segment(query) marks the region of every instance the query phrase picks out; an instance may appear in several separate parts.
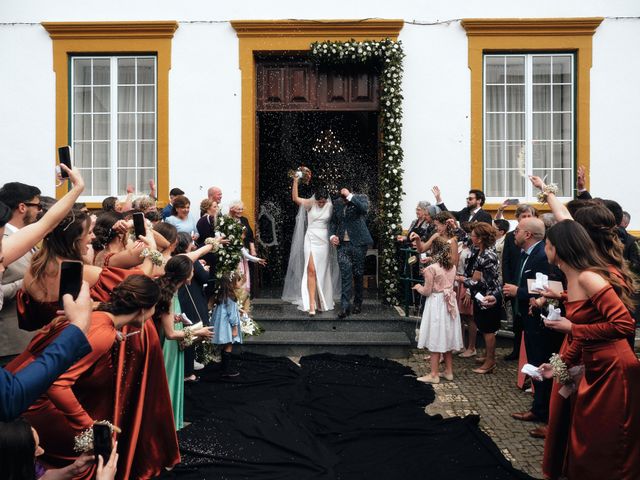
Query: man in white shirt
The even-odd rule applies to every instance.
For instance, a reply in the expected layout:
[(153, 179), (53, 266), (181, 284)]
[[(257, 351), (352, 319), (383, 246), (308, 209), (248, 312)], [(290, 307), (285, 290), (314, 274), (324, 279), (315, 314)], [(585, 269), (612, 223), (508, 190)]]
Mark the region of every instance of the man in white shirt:
[[(2, 280), (3, 307), (0, 311), (0, 356), (14, 355), (22, 352), (32, 337), (32, 333), (20, 330), (18, 326), (15, 298), (17, 292), (22, 286), (24, 274), (30, 265), (33, 252), (29, 252), (6, 267)], [(0, 189), (0, 200), (12, 210), (11, 220), (5, 225), (4, 238), (8, 237), (22, 228), (36, 221), (38, 213), (41, 209), (40, 200), (40, 190), (36, 187), (17, 182), (9, 182)]]

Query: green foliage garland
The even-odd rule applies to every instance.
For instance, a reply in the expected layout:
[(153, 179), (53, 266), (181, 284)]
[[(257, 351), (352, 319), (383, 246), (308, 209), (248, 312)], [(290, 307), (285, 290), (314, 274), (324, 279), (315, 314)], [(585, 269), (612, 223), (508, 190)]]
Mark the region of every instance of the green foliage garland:
[(242, 238), (243, 225), (228, 215), (223, 215), (218, 218), (216, 227), (216, 231), (221, 233), (223, 237), (229, 240), (228, 245), (223, 245), (217, 253), (216, 273), (216, 277), (220, 278), (233, 272), (237, 269), (242, 257), (241, 248), (243, 247)]
[(311, 54), (313, 59), (319, 63), (332, 64), (369, 64), (380, 69), (380, 106), (382, 159), (379, 177), (380, 206), (377, 221), (380, 227), (380, 272), (383, 297), (388, 304), (398, 304), (399, 276), (399, 268), (396, 256), (396, 236), (402, 233), (401, 218), (401, 198), (404, 193), (402, 183), (403, 171), (402, 167), (403, 151), (401, 146), (402, 130), (402, 81), (404, 53), (401, 44), (390, 39), (380, 41), (316, 42), (311, 44)]

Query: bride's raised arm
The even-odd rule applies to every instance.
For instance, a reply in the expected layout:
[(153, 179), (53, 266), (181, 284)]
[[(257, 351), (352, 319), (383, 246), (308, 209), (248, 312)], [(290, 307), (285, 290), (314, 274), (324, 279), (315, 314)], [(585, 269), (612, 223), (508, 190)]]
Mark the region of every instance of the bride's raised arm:
[(293, 177), (292, 194), (292, 199), (295, 204), (304, 206), (307, 209), (311, 208), (313, 202), (312, 199), (307, 199), (299, 197), (298, 192), (298, 186), (299, 178), (295, 176)]

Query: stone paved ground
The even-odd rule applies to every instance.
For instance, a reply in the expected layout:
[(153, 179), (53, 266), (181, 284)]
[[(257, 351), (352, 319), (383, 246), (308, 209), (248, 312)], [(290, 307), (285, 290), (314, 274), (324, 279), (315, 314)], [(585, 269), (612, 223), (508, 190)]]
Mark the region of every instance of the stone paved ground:
[[(507, 459), (517, 468), (537, 478), (542, 478), (541, 464), (543, 451), (543, 440), (532, 438), (527, 432), (538, 425), (530, 422), (522, 422), (511, 418), (510, 413), (525, 411), (530, 408), (532, 397), (530, 393), (525, 393), (516, 387), (517, 362), (506, 362), (501, 358), (511, 350), (500, 342), (497, 349), (498, 365), (495, 373), (484, 375), (475, 374), (471, 370), (477, 366), (473, 358), (469, 359), (454, 358), (454, 380), (450, 382), (444, 381), (434, 386), (436, 397), (436, 401), (425, 409), (428, 414), (440, 414), (445, 417), (480, 414), (480, 426), (494, 441)], [(414, 350), (410, 358), (396, 360), (411, 367), (419, 377), (429, 372), (428, 362), (424, 361), (425, 351)]]

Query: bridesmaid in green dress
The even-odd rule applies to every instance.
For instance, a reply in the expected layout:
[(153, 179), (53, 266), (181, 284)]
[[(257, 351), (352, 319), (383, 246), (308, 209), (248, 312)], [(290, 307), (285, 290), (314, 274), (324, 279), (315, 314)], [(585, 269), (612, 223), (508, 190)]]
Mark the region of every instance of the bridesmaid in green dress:
[(195, 328), (191, 327), (184, 327), (181, 321), (176, 321), (181, 312), (176, 292), (180, 287), (190, 281), (193, 275), (193, 261), (186, 255), (177, 255), (169, 260), (164, 268), (165, 274), (156, 280), (161, 290), (160, 299), (156, 307), (156, 311), (153, 317), (154, 323), (163, 342), (163, 354), (176, 428), (179, 431), (183, 426), (184, 374), (184, 353), (180, 347), (179, 342), (188, 347), (196, 337), (208, 338), (212, 337), (212, 327)]

